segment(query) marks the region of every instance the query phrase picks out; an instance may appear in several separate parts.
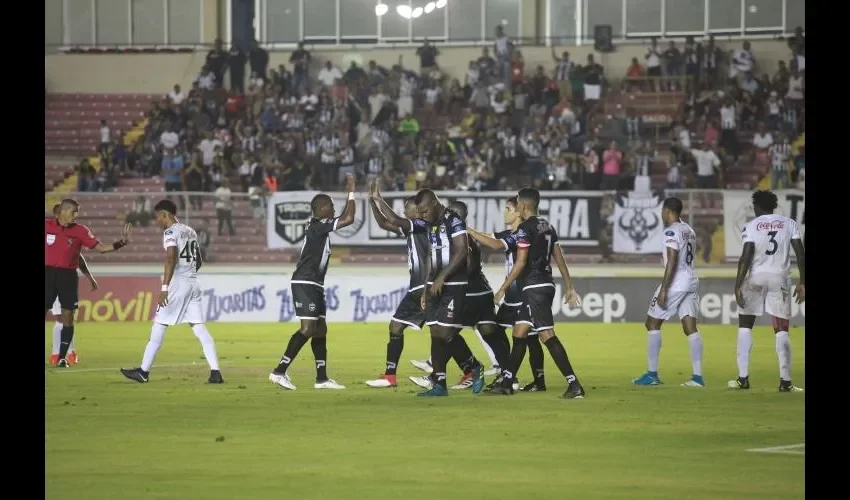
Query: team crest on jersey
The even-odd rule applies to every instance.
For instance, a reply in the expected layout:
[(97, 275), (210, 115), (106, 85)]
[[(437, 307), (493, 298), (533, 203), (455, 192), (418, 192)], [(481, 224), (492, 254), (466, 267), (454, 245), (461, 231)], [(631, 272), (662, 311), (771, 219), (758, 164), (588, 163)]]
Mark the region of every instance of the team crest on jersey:
[(56, 237), (54, 234), (47, 234), (46, 237), (46, 244), (48, 245), (52, 245), (55, 243)]
[(312, 213), (309, 202), (282, 202), (275, 205), (275, 231), (281, 238), (293, 245), (304, 238), (307, 222)]

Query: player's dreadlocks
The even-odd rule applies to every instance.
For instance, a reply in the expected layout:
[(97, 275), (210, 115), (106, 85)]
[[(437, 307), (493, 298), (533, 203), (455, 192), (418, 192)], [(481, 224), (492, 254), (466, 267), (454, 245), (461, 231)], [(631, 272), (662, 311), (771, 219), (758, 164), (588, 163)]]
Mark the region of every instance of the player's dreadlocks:
[(772, 213), (778, 206), (778, 199), (775, 193), (768, 190), (758, 190), (753, 193), (752, 198), (753, 205), (765, 213)]

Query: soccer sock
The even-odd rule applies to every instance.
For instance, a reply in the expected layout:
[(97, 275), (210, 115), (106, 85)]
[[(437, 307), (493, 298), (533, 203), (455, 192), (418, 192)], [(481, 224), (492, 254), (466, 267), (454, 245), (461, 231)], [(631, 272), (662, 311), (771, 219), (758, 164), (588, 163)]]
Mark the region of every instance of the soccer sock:
[(204, 324), (196, 324), (192, 326), (192, 331), (199, 340), (201, 342), (204, 355), (209, 365), (210, 369), (218, 371), (220, 369), (215, 342), (213, 338)]
[(527, 337), (513, 337), (513, 346), (510, 354), (511, 364), (515, 369), (514, 372), (515, 377), (519, 367), (521, 366), (525, 355), (526, 347), (528, 343)]
[(509, 349), (505, 345), (500, 338), (501, 334), (501, 329), (500, 332), (496, 332), (482, 337), (489, 345), (492, 349), (496, 360), (495, 365), (500, 367), (503, 377), (512, 380), (516, 370), (515, 367), (511, 366), (510, 353)]
[(323, 382), (328, 380), (327, 371), (327, 350), (326, 337), (315, 337), (311, 339), (311, 347), (314, 355), (316, 367), (316, 382)]
[(657, 374), (659, 361), (659, 356), (662, 343), (661, 330), (648, 330), (648, 337), (647, 349), (648, 361), (648, 372), (652, 374)]
[(448, 353), (449, 351), (448, 346), (445, 340), (439, 337), (431, 336), (431, 359), (433, 370), (432, 375), (432, 379), (436, 385), (441, 385), (444, 389), (447, 387), (446, 380), (446, 363), (449, 357)]
[(554, 361), (568, 382), (572, 382), (577, 380), (565, 349), (558, 337), (554, 335), (545, 342), (545, 343)]
[(395, 336), (390, 332), (389, 341), (387, 345), (386, 370), (385, 375), (396, 375), (397, 366), (404, 346), (404, 336), (402, 335)]
[(58, 321), (54, 323), (53, 330), (53, 339), (52, 346), (51, 355), (57, 355), (59, 354), (61, 339), (61, 334), (63, 326), (62, 323)]
[(474, 328), (475, 332), (487, 354), (490, 361), (490, 366), (501, 366), (493, 350), (489, 344), (477, 328)]
[[(448, 348), (452, 358), (454, 358), (463, 372), (466, 373), (481, 364), (478, 361), (474, 356), (464, 338), (459, 334), (455, 334), (452, 339), (448, 344)], [(435, 373), (437, 372), (435, 363), (436, 361), (433, 357), (433, 352), (432, 354), (432, 363)], [(445, 369), (445, 362), (444, 364), (444, 371)]]
[(542, 346), (539, 339), (539, 335), (532, 335), (527, 338), (527, 344), (529, 356), (529, 361), (533, 377), (535, 381), (544, 381), (544, 358)]
[(60, 338), (59, 359), (65, 359), (71, 343), (73, 339), (74, 331), (74, 326), (63, 326), (60, 333)]
[(775, 345), (779, 363), (780, 379), (787, 381), (791, 381), (791, 349), (789, 333), (786, 331), (780, 331), (775, 334)]
[(701, 367), (702, 369), (703, 341), (699, 332), (696, 332), (687, 336), (690, 349), (690, 354), (692, 365), (693, 375), (698, 376), (702, 376)]
[(75, 339), (72, 339), (69, 345), (69, 351), (67, 352), (75, 352)]
[(294, 359), (309, 339), (299, 331), (296, 331), (291, 337), (285, 352), (278, 365), (273, 371), (275, 374), (284, 374), (287, 372), (288, 368)]
[(744, 378), (748, 377), (749, 358), (752, 348), (752, 330), (749, 328), (739, 328), (737, 340), (737, 361), (739, 377)]
[(161, 347), (167, 326), (159, 323), (154, 323), (151, 329), (150, 339), (145, 349), (141, 366), (141, 370), (145, 372), (149, 372), (153, 364), (158, 351)]

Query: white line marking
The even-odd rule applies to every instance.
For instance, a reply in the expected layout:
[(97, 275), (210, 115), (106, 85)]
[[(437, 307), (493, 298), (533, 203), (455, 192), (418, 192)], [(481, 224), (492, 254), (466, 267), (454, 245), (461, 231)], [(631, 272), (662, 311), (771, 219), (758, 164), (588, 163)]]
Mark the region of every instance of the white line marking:
[[(116, 372), (120, 371), (118, 367), (107, 368), (106, 366), (102, 368), (87, 368), (77, 369), (73, 368), (63, 369), (53, 369), (47, 370), (51, 373), (76, 373), (99, 372), (108, 372), (112, 371)], [(191, 363), (172, 364), (156, 365), (153, 367), (159, 369), (162, 368), (168, 368), (187, 367), (201, 364), (193, 362)], [(207, 366), (205, 361), (203, 364)]]
[(805, 442), (800, 444), (788, 445), (781, 446), (760, 448), (748, 449), (745, 451), (758, 453), (779, 454), (801, 455), (805, 455)]

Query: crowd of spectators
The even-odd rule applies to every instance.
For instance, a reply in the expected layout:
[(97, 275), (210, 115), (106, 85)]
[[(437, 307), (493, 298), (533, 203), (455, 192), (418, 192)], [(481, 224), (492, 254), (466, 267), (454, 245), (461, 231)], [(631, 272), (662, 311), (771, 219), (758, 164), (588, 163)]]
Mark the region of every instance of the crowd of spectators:
[[(468, 190), (511, 189), (527, 181), (542, 189), (612, 189), (632, 187), (635, 176), (652, 176), (661, 148), (635, 109), (605, 110), (601, 101), (610, 89), (603, 67), (590, 54), (581, 65), (566, 51), (552, 50), (553, 65), (526, 68), (522, 53), (498, 27), (495, 42), (469, 63), (465, 75), (448, 75), (439, 68), (439, 48), (427, 41), (417, 50), (418, 66), (400, 59), (391, 68), (353, 58), (344, 69), (327, 62), (313, 73), (312, 54), (301, 45), (290, 57), (289, 64), (267, 69), (269, 55), (256, 45), (246, 54), (236, 48), (226, 51), (218, 41), (190, 90), (177, 85), (150, 109), (144, 139), (130, 149), (123, 144), (121, 131), (112, 132), (105, 122), (98, 172), (85, 162), (80, 165), (80, 190), (106, 190), (122, 175), (161, 176), (167, 190), (215, 193), (214, 200), (197, 194), (187, 198), (193, 209), (213, 202), (219, 219), (218, 231), (235, 232), (229, 215), (234, 192), (247, 192), (258, 218), (264, 217), (264, 197), (271, 191), (338, 188), (348, 172), (364, 184), (377, 178), (386, 190), (410, 190), (426, 187)], [(741, 48), (724, 54), (710, 38), (704, 45), (687, 38), (681, 52), (672, 40), (663, 51), (653, 39), (642, 63), (635, 59), (624, 77), (623, 93), (682, 91), (685, 96), (670, 128), (667, 187), (719, 187), (724, 170), (743, 162), (770, 162), (774, 186), (786, 187), (805, 178), (804, 105), (805, 43), (801, 31), (789, 43), (793, 57), (772, 75), (759, 75), (756, 56), (745, 41)], [(751, 149), (740, 143), (741, 130), (754, 132)], [(246, 61), (251, 70), (246, 81)]]

